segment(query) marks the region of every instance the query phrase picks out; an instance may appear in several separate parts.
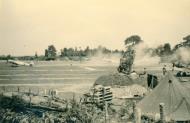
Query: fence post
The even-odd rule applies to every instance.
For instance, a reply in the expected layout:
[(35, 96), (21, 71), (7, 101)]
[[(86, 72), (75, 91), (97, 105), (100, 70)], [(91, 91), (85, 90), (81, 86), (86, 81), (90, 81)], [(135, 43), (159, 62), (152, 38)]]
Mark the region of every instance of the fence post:
[(32, 95), (31, 94), (31, 88), (29, 88), (28, 96)]
[(137, 112), (136, 106), (136, 102), (137, 101), (133, 100), (133, 111), (134, 121), (132, 122), (136, 123), (137, 121), (136, 110)]
[(17, 90), (18, 94), (20, 91), (20, 87), (18, 85)]
[(165, 116), (164, 107), (164, 103), (160, 103), (159, 105), (160, 111), (160, 119), (161, 123), (165, 123)]
[(32, 98), (30, 94), (29, 99), (29, 107), (31, 107), (31, 104)]
[(136, 111), (137, 114), (137, 118), (136, 123), (141, 123), (141, 111), (138, 107)]

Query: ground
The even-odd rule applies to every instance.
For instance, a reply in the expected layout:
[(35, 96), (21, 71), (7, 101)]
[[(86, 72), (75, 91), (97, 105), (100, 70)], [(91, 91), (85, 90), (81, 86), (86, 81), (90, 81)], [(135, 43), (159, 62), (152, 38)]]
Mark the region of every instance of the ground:
[[(65, 95), (62, 93), (67, 93), (67, 96), (69, 92), (70, 92), (82, 94), (88, 91), (89, 89), (94, 83), (97, 78), (103, 75), (114, 74), (112, 73), (117, 73), (117, 71), (118, 63), (107, 60), (105, 61), (101, 59), (98, 60), (82, 62), (75, 61), (77, 62), (71, 61), (38, 61), (34, 62), (34, 66), (32, 67), (23, 66), (19, 67), (11, 67), (11, 64), (7, 64), (6, 61), (1, 61), (0, 64), (0, 90), (2, 90), (6, 89), (6, 91), (17, 91), (18, 89), (25, 92), (29, 91), (29, 89), (32, 91), (37, 91), (43, 93), (49, 89), (56, 89), (61, 96)], [(159, 65), (161, 66), (148, 67), (147, 70), (156, 73), (161, 70), (163, 65)], [(143, 65), (141, 66), (134, 67), (134, 68), (137, 72), (141, 72), (143, 69)]]
[(5, 86), (7, 91), (17, 91), (19, 86), (20, 91), (27, 91), (31, 88), (31, 91), (35, 91), (39, 89), (41, 91), (45, 91), (45, 89), (56, 89), (59, 93), (60, 94), (63, 92), (68, 92), (83, 93), (89, 90), (89, 89), (97, 78), (102, 75), (111, 73), (116, 72), (116, 65), (109, 63), (109, 64), (102, 62), (102, 64), (91, 64), (88, 62), (84, 62), (62, 61), (52, 61), (48, 62), (44, 61), (35, 62), (35, 65), (32, 67), (20, 66), (22, 67), (11, 67), (11, 64), (7, 64), (5, 61), (1, 61), (3, 62), (0, 62), (0, 85), (2, 89), (0, 89), (1, 91)]
[[(108, 61), (103, 61), (99, 60), (94, 62), (90, 61), (83, 62), (65, 61), (36, 61), (34, 66), (32, 67), (23, 66), (19, 67), (12, 67), (11, 64), (8, 64), (4, 61), (0, 62), (0, 92), (7, 92), (3, 94), (12, 97), (12, 92), (16, 93), (18, 92), (27, 92), (22, 94), (22, 99), (29, 101), (29, 97), (25, 96), (28, 92), (42, 94), (43, 98), (39, 96), (32, 96), (32, 102), (41, 102), (41, 100), (45, 99), (44, 95), (46, 95), (50, 89), (56, 90), (59, 98), (70, 100), (74, 97), (78, 99), (91, 88), (97, 78), (103, 75), (107, 75), (117, 73), (118, 64), (114, 62)], [(117, 113), (121, 111), (125, 113), (121, 108), (126, 106), (126, 100), (114, 99), (113, 103), (117, 105), (112, 106)], [(162, 74), (162, 68), (165, 64), (158, 64), (160, 65), (146, 67), (148, 73), (158, 74)], [(10, 116), (16, 115), (20, 115), (21, 112), (14, 114), (16, 112), (11, 110), (6, 112), (7, 109), (1, 109), (0, 113), (9, 115), (9, 113), (14, 113)], [(135, 66), (134, 68), (138, 74), (143, 72), (144, 68), (143, 63), (142, 66)], [(54, 116), (58, 117), (62, 116), (62, 114)], [(167, 70), (171, 70), (171, 67), (168, 67)], [(28, 114), (32, 117), (33, 117), (33, 114)], [(55, 113), (49, 112), (50, 115)], [(120, 117), (125, 118), (122, 114)], [(47, 103), (42, 105), (48, 105)], [(34, 112), (33, 110), (28, 112)], [(111, 118), (115, 120), (115, 117)], [(57, 104), (57, 102), (53, 102)]]

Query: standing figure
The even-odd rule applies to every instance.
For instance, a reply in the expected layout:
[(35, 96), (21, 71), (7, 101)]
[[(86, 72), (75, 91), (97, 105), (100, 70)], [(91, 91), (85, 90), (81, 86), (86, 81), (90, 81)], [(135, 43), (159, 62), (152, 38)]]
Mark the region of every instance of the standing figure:
[(162, 70), (163, 70), (163, 75), (165, 75), (167, 71), (166, 69), (166, 65), (165, 64)]
[(172, 63), (172, 71), (174, 71), (175, 63)]

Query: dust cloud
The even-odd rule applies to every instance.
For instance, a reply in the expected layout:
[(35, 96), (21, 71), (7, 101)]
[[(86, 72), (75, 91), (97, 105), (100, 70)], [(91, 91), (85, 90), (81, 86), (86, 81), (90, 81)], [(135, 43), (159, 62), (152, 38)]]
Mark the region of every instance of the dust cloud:
[(178, 61), (186, 64), (190, 64), (190, 48), (186, 48), (182, 47), (184, 48), (180, 48), (175, 52), (177, 53), (174, 53), (173, 57), (173, 61)]
[(119, 53), (103, 54), (102, 52), (98, 52), (95, 56), (89, 57), (89, 60), (85, 61), (83, 65), (88, 66), (118, 66), (120, 61), (120, 58), (123, 56), (121, 55), (123, 54)]
[(143, 42), (144, 43), (141, 43), (135, 46), (135, 50), (136, 54), (134, 62), (134, 66), (136, 67), (140, 67), (145, 66), (143, 67), (148, 66), (157, 66), (160, 62), (161, 60), (159, 56), (153, 56), (152, 57), (151, 52), (146, 52), (148, 48), (149, 48), (147, 44)]

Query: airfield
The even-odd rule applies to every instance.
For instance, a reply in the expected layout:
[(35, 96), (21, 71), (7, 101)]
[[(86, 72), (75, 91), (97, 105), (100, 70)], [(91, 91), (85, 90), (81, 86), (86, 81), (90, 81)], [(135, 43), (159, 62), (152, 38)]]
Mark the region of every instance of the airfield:
[[(49, 119), (54, 119), (64, 120), (65, 116), (68, 112), (63, 114), (65, 115), (60, 118), (58, 117), (62, 116), (59, 111), (65, 112), (63, 107), (66, 107), (67, 102), (73, 102), (74, 98), (77, 102), (81, 102), (84, 97), (84, 94), (88, 92), (95, 82), (100, 76), (114, 74), (118, 74), (117, 69), (119, 63), (109, 60), (105, 60), (101, 59), (103, 60), (87, 61), (35, 61), (32, 67), (28, 66), (24, 66), (14, 67), (10, 64), (5, 61), (0, 61), (0, 94), (6, 97), (15, 97), (15, 95), (21, 96), (21, 99), (25, 100), (27, 106), (28, 104), (33, 107), (27, 108), (28, 113), (25, 115), (22, 114), (24, 119), (29, 119), (33, 116), (33, 120), (41, 120), (45, 118), (38, 115), (34, 113), (38, 109), (42, 114), (46, 114)], [(130, 105), (130, 94), (136, 91), (137, 89), (147, 94), (152, 91), (148, 91), (146, 87), (132, 86), (123, 86), (119, 87), (115, 86), (112, 89), (113, 94), (112, 107), (117, 113), (115, 114), (119, 114), (121, 109), (125, 106), (127, 99), (129, 102)], [(142, 63), (133, 67), (133, 70), (138, 73), (142, 73), (145, 67), (147, 70), (147, 74), (160, 75), (162, 74), (162, 69), (166, 64), (168, 72), (172, 70), (171, 63), (148, 64), (148, 66), (146, 66)], [(120, 117), (116, 115), (109, 119), (112, 121), (120, 122)], [(57, 93), (55, 100), (50, 95), (50, 91), (55, 89)], [(20, 116), (20, 112), (14, 112), (10, 117)], [(185, 87), (190, 88), (189, 82), (181, 82)], [(6, 113), (2, 116), (7, 116), (7, 112), (5, 109), (1, 109), (1, 114)], [(99, 120), (103, 122), (105, 117), (101, 114)], [(173, 74), (180, 69), (176, 68)], [(112, 116), (112, 112), (108, 114)], [(125, 76), (124, 73), (120, 75)], [(31, 101), (32, 105), (29, 103), (27, 103)], [(87, 108), (85, 104), (85, 109)]]
[(58, 94), (69, 92), (82, 94), (88, 91), (92, 86), (97, 78), (100, 76), (117, 72), (117, 63), (115, 63), (108, 61), (104, 61), (100, 63), (100, 61), (95, 62), (89, 61), (80, 62), (78, 61), (37, 61), (33, 63), (35, 64), (33, 67), (25, 66), (14, 67), (10, 64), (5, 61), (1, 61), (0, 64), (0, 90), (6, 89), (6, 91), (17, 91), (17, 90), (19, 86), (20, 91), (27, 92), (30, 88), (32, 92), (33, 91), (40, 91), (41, 93), (46, 89), (55, 89), (60, 93)]
[[(47, 91), (51, 89), (57, 90), (58, 94), (64, 98), (66, 93), (66, 99), (69, 95), (70, 98), (73, 93), (76, 94), (82, 95), (87, 92), (89, 91), (89, 90), (93, 85), (97, 78), (101, 76), (111, 74), (118, 73), (117, 68), (119, 63), (119, 59), (113, 62), (114, 61), (109, 60), (99, 59), (100, 60), (82, 61), (83, 62), (77, 61), (36, 61), (34, 62), (34, 66), (30, 67), (31, 66), (26, 66), (12, 67), (11, 63), (6, 63), (6, 61), (1, 61), (0, 64), (0, 91), (8, 91), (12, 92), (17, 91), (19, 87), (19, 91), (24, 92), (32, 91), (34, 93), (39, 92), (44, 95), (46, 90)], [(161, 74), (162, 72), (162, 67), (166, 64), (161, 64), (157, 65), (153, 64), (155, 65), (150, 65), (146, 67), (149, 74), (150, 73)], [(135, 66), (134, 69), (138, 72), (142, 72), (144, 67), (143, 63), (141, 66)], [(166, 69), (171, 69), (171, 65), (167, 64), (168, 68)]]

